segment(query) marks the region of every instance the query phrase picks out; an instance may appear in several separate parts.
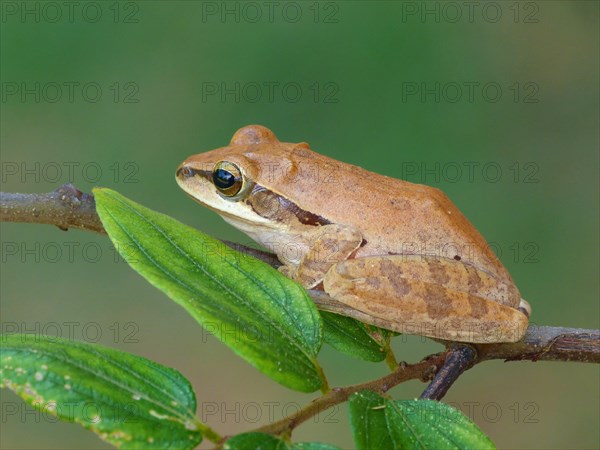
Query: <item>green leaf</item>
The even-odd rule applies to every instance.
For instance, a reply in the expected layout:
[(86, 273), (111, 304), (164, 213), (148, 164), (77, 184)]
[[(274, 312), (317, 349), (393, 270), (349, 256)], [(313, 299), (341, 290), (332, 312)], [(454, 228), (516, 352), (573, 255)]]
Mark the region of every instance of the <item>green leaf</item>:
[(291, 445), (272, 435), (258, 432), (253, 432), (249, 433), (245, 433), (237, 435), (227, 440), (222, 449), (226, 450), (291, 450)]
[[(368, 326), (354, 319), (329, 312), (321, 311), (324, 327), (324, 341), (342, 353), (364, 360), (374, 362), (378, 362), (386, 359), (386, 349), (383, 338), (376, 340), (370, 329)], [(381, 330), (383, 336), (385, 330)]]
[(430, 400), (413, 400), (397, 401), (386, 399), (371, 391), (362, 391), (353, 395), (349, 402), (351, 426), (357, 449), (410, 449), (427, 450), (450, 449), (495, 449), (493, 442), (471, 421), (459, 411), (446, 404)]
[(350, 397), (349, 404), (350, 420), (354, 441), (358, 450), (378, 450), (376, 449), (388, 450), (393, 448), (393, 443), (388, 431), (385, 414), (385, 399), (379, 395), (370, 391), (365, 390), (354, 394)]
[(396, 401), (388, 400), (386, 403), (385, 416), (390, 434), (394, 444), (394, 448), (427, 449), (496, 449), (495, 445), (477, 426), (458, 410), (446, 404), (431, 400), (416, 400)]
[(298, 443), (289, 443), (272, 435), (258, 432), (251, 432), (237, 435), (227, 440), (224, 446), (224, 450), (247, 450), (251, 449), (262, 450), (339, 450), (339, 448), (328, 444), (314, 442)]
[(35, 335), (15, 335), (0, 335), (1, 361), (0, 386), (11, 389), (31, 405), (60, 419), (78, 423), (99, 435), (101, 439), (117, 447), (126, 449), (193, 448), (202, 441), (201, 430), (204, 426), (195, 419), (196, 402), (193, 390), (188, 381), (177, 371), (157, 364), (146, 359), (101, 346)]
[(239, 355), (267, 375), (287, 387), (305, 392), (312, 392), (320, 388), (323, 382), (321, 369), (316, 359), (322, 340), (322, 324), (317, 310), (304, 288), (281, 274), (267, 264), (231, 249), (219, 241), (162, 214), (155, 212), (129, 200), (114, 191), (106, 189), (94, 189), (97, 210), (103, 224), (115, 246), (130, 265), (151, 283), (188, 311), (196, 320)]

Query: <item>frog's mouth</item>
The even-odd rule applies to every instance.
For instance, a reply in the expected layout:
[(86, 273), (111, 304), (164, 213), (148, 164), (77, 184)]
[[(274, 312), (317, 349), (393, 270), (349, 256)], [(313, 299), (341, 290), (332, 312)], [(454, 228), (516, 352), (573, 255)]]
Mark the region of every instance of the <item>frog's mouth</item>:
[(218, 206), (207, 202), (190, 193), (190, 192), (185, 191), (186, 194), (196, 202), (216, 213), (223, 217), (228, 222), (244, 223), (248, 226), (267, 226), (273, 222), (253, 212), (252, 208), (241, 201), (239, 202), (233, 202), (218, 198), (218, 194), (215, 195), (215, 199), (218, 203)]

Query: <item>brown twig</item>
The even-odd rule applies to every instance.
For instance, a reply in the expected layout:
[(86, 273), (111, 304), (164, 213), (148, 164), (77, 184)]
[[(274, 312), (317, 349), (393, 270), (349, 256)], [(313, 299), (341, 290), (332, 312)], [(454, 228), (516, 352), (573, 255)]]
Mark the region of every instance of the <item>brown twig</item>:
[(456, 343), (451, 345), (448, 350), (448, 354), (442, 366), (437, 372), (426, 390), (421, 394), (420, 399), (441, 400), (445, 395), (449, 389), (462, 373), (474, 365), (478, 356), (476, 350), (470, 345)]
[[(402, 363), (391, 373), (379, 379), (356, 385), (334, 389), (318, 398), (295, 414), (256, 430), (274, 434), (288, 433), (301, 423), (331, 407), (346, 401), (353, 393), (366, 389), (382, 393), (403, 382), (412, 379), (433, 380), (421, 397), (441, 399), (449, 388), (464, 371), (483, 361), (502, 358), (507, 361), (525, 360), (536, 361), (569, 361), (593, 363), (600, 363), (600, 331), (593, 330), (539, 326), (530, 326), (522, 340), (515, 343), (504, 343), (465, 345), (446, 342), (448, 351), (429, 356), (420, 362), (410, 365)], [(96, 212), (93, 195), (83, 193), (68, 183), (48, 194), (30, 194), (0, 193), (0, 221), (51, 224), (63, 229), (75, 228), (106, 234)], [(362, 312), (355, 310), (350, 311), (348, 307), (319, 290), (308, 291), (318, 308), (360, 319)], [(280, 265), (275, 255), (239, 244), (223, 241), (232, 248), (260, 259), (275, 267)]]
[(78, 190), (71, 184), (64, 184), (53, 192), (42, 194), (0, 193), (0, 220), (6, 222), (34, 223), (55, 225), (63, 230), (74, 228), (106, 234), (103, 226), (96, 212), (93, 194), (86, 194)]
[(352, 394), (365, 390), (370, 390), (382, 394), (401, 383), (414, 379), (422, 379), (424, 374), (429, 373), (437, 367), (442, 365), (447, 356), (447, 352), (428, 356), (419, 363), (408, 365), (405, 363), (400, 363), (396, 369), (391, 373), (380, 378), (363, 383), (340, 388), (334, 388), (326, 394), (316, 399), (305, 407), (290, 416), (257, 429), (254, 431), (272, 434), (284, 434), (289, 432), (302, 423), (312, 417), (336, 405), (347, 401)]
[(507, 361), (529, 360), (534, 361), (571, 361), (589, 363), (600, 363), (600, 331), (596, 330), (530, 325), (524, 337), (516, 343), (500, 343), (475, 346), (478, 353), (478, 362), (494, 359), (503, 359)]

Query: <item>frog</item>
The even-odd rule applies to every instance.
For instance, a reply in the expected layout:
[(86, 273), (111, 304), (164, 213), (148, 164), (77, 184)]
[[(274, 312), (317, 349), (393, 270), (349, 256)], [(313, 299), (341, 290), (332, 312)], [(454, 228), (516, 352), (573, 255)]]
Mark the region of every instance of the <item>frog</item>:
[(524, 337), (532, 308), (522, 297), (509, 273), (481, 234), (440, 189), (379, 174), (316, 152), (305, 142), (294, 143), (280, 142), (272, 131), (262, 125), (248, 125), (236, 131), (227, 146), (193, 155), (184, 160), (176, 171), (176, 182), (192, 199), (218, 214), (226, 221), (275, 254), (281, 263), (280, 272), (308, 289), (323, 292), (343, 308), (344, 314), (366, 323), (400, 333), (419, 335), (439, 340), (477, 344), (515, 342)]

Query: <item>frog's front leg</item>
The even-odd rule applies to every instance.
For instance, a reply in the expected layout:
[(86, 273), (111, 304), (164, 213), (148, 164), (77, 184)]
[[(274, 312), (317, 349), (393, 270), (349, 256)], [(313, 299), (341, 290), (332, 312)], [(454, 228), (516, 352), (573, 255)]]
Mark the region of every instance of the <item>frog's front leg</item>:
[(320, 227), (314, 231), (309, 243), (309, 249), (303, 256), (297, 266), (287, 265), (279, 268), (285, 275), (299, 282), (307, 289), (311, 288), (319, 284), (323, 279), (325, 275), (332, 266), (350, 257), (361, 245), (363, 241), (362, 234), (355, 228), (343, 225), (333, 224), (329, 224)]
[(372, 324), (402, 333), (421, 335), (440, 339), (476, 343), (517, 342), (527, 330), (528, 316), (520, 311), (521, 299), (517, 288), (510, 282), (499, 280), (486, 272), (468, 264), (453, 260), (415, 255), (393, 255), (381, 257), (367, 257), (344, 261), (331, 267), (323, 281), (325, 291), (336, 300), (364, 313), (372, 320)]

